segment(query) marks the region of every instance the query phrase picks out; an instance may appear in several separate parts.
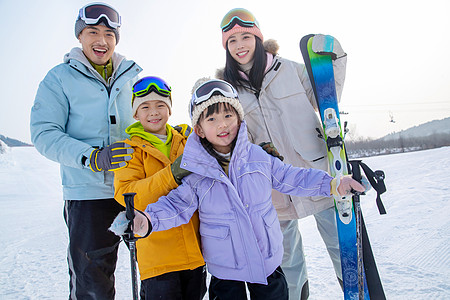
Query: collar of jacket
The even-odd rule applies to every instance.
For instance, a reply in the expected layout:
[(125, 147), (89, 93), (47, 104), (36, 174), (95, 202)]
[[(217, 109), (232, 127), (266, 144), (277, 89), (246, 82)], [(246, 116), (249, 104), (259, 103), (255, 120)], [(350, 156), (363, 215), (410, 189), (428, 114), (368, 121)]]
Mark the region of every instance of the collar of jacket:
[[(81, 48), (75, 47), (68, 53), (63, 57), (63, 62), (69, 64), (73, 67), (87, 76), (95, 78), (101, 81), (106, 85), (107, 83), (105, 80), (95, 69), (89, 62), (87, 58), (84, 54)], [(136, 63), (134, 61), (126, 60), (125, 57), (116, 52), (114, 52), (111, 58), (112, 62), (113, 70), (112, 74), (110, 78), (113, 81), (129, 68), (132, 65)]]
[(181, 144), (186, 138), (180, 134), (176, 130), (171, 127), (172, 137), (172, 142), (170, 148), (171, 153), (168, 157), (155, 147), (152, 143), (138, 135), (134, 135), (125, 141), (125, 142), (129, 144), (133, 147), (137, 147), (141, 149), (145, 152), (149, 154), (156, 159), (162, 162), (166, 165), (170, 164), (179, 154), (178, 150)]
[[(194, 132), (192, 132), (188, 139), (185, 147), (181, 164), (183, 168), (194, 173), (204, 176), (221, 180), (219, 175), (224, 173), (223, 169), (214, 157), (211, 156), (204, 148), (201, 144), (199, 136)], [(250, 143), (248, 139), (246, 122), (242, 121), (238, 132), (238, 136), (235, 147), (232, 154), (230, 162), (230, 168), (242, 158), (246, 157), (249, 151)]]
[(267, 87), (273, 79), (275, 77), (282, 66), (282, 60), (277, 54), (273, 59), (273, 61), (271, 67), (266, 71), (262, 84), (261, 90), (267, 88)]
[[(279, 70), (282, 66), (283, 59), (278, 55), (274, 55), (273, 60), (271, 66), (267, 69), (262, 83), (262, 88), (260, 89), (265, 89), (268, 85), (273, 79), (276, 75)], [(224, 80), (224, 68), (220, 69), (216, 69), (215, 77), (219, 79)], [(244, 88), (248, 90), (253, 93), (254, 93), (254, 91), (251, 87), (245, 86)]]
[(138, 136), (147, 141), (157, 149), (163, 153), (168, 157), (170, 156), (170, 152), (171, 148), (170, 146), (172, 142), (172, 127), (168, 124), (166, 124), (167, 139), (165, 143), (153, 134), (145, 131), (140, 121), (138, 121), (126, 128), (126, 133), (130, 135), (130, 139), (134, 136)]
[[(270, 83), (275, 77), (282, 66), (282, 60), (277, 54), (273, 59), (271, 66), (267, 68), (266, 66), (266, 69), (264, 77), (262, 84), (261, 89), (258, 93), (257, 99), (258, 97), (259, 99), (259, 95), (262, 90), (265, 90)], [(258, 92), (255, 89), (247, 85), (245, 85), (241, 87), (244, 88), (252, 93)], [(270, 56), (272, 54), (266, 53)]]
[[(242, 78), (248, 81), (249, 79), (248, 75), (251, 70), (253, 66), (254, 60), (253, 60), (245, 65), (240, 65), (246, 67), (243, 69), (238, 71), (238, 72)], [(266, 53), (267, 61), (265, 70), (264, 72), (266, 73), (272, 68), (274, 56), (271, 54), (267, 52)]]
[(110, 59), (106, 65), (98, 65), (94, 63), (89, 59), (88, 60), (90, 63), (96, 70), (106, 81), (111, 77), (113, 70), (112, 60)]

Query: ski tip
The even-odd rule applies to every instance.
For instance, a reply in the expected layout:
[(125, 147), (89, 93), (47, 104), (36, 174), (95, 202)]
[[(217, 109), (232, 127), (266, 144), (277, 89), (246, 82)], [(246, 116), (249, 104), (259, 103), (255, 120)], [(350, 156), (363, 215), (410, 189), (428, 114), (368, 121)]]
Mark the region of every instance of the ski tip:
[(300, 43), (299, 44), (301, 48), (303, 46), (301, 45), (306, 45), (309, 39), (315, 35), (316, 34), (310, 34), (303, 36), (300, 41)]

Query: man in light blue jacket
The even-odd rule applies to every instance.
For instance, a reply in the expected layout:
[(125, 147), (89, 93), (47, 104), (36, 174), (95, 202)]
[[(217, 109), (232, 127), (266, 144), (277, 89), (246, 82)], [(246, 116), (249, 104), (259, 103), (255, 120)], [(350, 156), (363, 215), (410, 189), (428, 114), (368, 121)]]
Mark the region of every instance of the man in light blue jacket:
[(68, 260), (70, 280), (70, 299), (115, 299), (114, 272), (116, 264), (119, 238), (107, 230), (114, 218), (123, 208), (114, 200), (113, 175), (111, 171), (125, 166), (132, 155), (132, 150), (128, 145), (116, 141), (127, 139), (125, 130), (133, 121), (130, 103), (132, 88), (141, 69), (136, 63), (114, 52), (120, 36), (119, 30), (121, 23), (120, 16), (115, 9), (106, 4), (92, 3), (81, 8), (75, 24), (75, 34), (83, 48), (74, 48), (64, 56), (64, 62), (51, 69), (39, 86), (31, 113), (31, 121), (30, 125), (32, 141), (39, 152), (46, 157), (60, 164), (64, 201), (64, 216), (69, 232)]

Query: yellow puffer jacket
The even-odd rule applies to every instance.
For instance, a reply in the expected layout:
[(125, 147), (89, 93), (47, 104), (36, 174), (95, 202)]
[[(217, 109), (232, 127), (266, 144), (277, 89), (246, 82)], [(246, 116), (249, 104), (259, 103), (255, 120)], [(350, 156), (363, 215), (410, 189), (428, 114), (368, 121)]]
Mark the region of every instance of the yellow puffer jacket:
[[(114, 180), (115, 190), (115, 198), (121, 205), (125, 206), (123, 193), (133, 192), (137, 193), (134, 199), (135, 209), (144, 210), (148, 204), (156, 202), (160, 196), (167, 195), (170, 191), (178, 186), (173, 177), (169, 166), (177, 157), (183, 153), (186, 139), (176, 131), (172, 129), (172, 144), (170, 154), (170, 159), (145, 140), (137, 136), (133, 136), (130, 140), (126, 140), (134, 149), (133, 157), (128, 166), (115, 172)], [(153, 277), (170, 272), (197, 268), (205, 264), (201, 253), (198, 212), (196, 212), (188, 223), (166, 231), (154, 232), (144, 239), (139, 239), (136, 244), (137, 250), (137, 257), (141, 280)]]

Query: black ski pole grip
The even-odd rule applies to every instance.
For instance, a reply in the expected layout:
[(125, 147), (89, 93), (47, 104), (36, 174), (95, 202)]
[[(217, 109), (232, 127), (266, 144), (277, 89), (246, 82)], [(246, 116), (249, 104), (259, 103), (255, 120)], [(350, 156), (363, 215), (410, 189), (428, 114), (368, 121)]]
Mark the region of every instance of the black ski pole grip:
[(134, 220), (135, 215), (134, 208), (134, 196), (137, 194), (135, 193), (125, 193), (123, 194), (126, 207), (126, 216), (127, 220), (131, 221)]
[(125, 193), (123, 194), (126, 207), (126, 218), (131, 222), (129, 222), (127, 230), (125, 231), (124, 240), (128, 242), (128, 246), (130, 251), (131, 275), (132, 279), (132, 290), (133, 300), (138, 300), (139, 298), (138, 281), (137, 277), (136, 262), (137, 261), (136, 254), (136, 240), (132, 228), (133, 221), (135, 216), (134, 207), (134, 197), (137, 193)]

